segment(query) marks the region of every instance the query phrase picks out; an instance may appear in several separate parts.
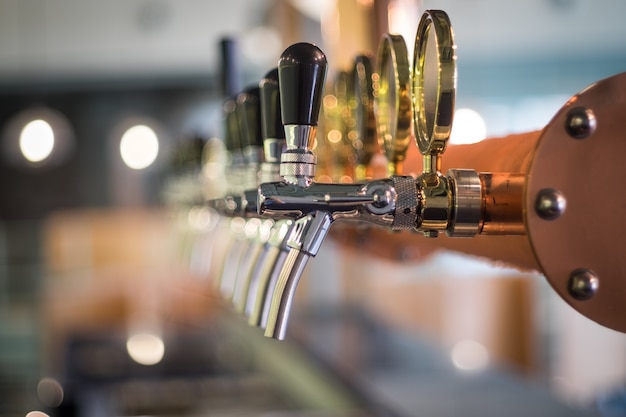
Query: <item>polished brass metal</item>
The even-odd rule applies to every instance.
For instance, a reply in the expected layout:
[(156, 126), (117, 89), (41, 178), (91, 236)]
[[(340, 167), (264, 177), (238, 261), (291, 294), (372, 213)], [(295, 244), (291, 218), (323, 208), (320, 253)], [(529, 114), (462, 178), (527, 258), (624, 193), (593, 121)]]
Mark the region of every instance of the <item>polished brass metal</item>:
[(449, 19), (445, 12), (438, 10), (428, 10), (423, 14), (418, 27), (414, 48), (412, 89), (413, 107), (413, 126), (418, 147), (423, 157), (423, 172), (417, 179), (418, 188), (421, 195), (421, 211), (418, 221), (417, 228), (427, 237), (437, 237), (440, 230), (454, 234), (454, 224), (452, 215), (455, 205), (449, 179), (441, 173), (441, 159), (451, 131), (454, 110), (456, 87), (456, 60), (454, 40)]
[(378, 52), (378, 85), (374, 92), (374, 103), (378, 129), (378, 138), (380, 145), (383, 149), (388, 162), (388, 175), (402, 175), (403, 168), (402, 164), (406, 157), (407, 148), (410, 141), (411, 116), (412, 108), (410, 86), (410, 70), (406, 45), (404, 38), (400, 35), (386, 34), (381, 41)]
[[(454, 113), (456, 90), (457, 71), (456, 64), (456, 47), (450, 21), (448, 15), (440, 10), (428, 10), (422, 15), (416, 35), (413, 62), (413, 78), (412, 87), (413, 109), (413, 118), (416, 140), (420, 153), (426, 157), (440, 155), (444, 152), (451, 132)], [(428, 172), (436, 165), (429, 161), (425, 163), (424, 171)]]
[(348, 128), (347, 136), (352, 146), (355, 157), (355, 182), (363, 181), (372, 178), (371, 162), (373, 157), (378, 150), (376, 123), (374, 112), (373, 78), (374, 76), (372, 58), (368, 55), (358, 55), (355, 60), (352, 72), (352, 90), (348, 102), (351, 124)]

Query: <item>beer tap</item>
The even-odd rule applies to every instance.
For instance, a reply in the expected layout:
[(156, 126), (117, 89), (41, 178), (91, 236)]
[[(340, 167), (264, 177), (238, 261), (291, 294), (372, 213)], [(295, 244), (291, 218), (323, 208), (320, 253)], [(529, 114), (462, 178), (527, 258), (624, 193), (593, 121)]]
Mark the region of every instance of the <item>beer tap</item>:
[[(289, 253), (275, 285), (265, 332), (266, 336), (284, 339), (290, 310), (297, 283), (309, 258), (316, 255), (333, 221), (340, 218), (366, 221), (396, 229), (413, 227), (414, 222), (405, 222), (416, 209), (417, 195), (412, 177), (394, 177), (362, 184), (319, 184), (314, 182), (316, 158), (312, 151), (316, 130), (327, 63), (324, 53), (314, 45), (302, 43), (287, 48), (279, 60), (279, 73), (282, 116), (286, 134), (287, 148), (281, 157), (280, 172), (283, 182), (263, 183), (259, 186), (259, 213), (266, 216), (275, 217), (291, 216), (297, 220), (288, 238)], [(402, 193), (415, 198), (398, 200), (398, 191), (408, 187), (415, 191)], [(397, 208), (400, 215), (394, 216)]]
[(217, 285), (222, 296), (228, 299), (239, 294), (240, 288), (237, 287), (237, 276), (242, 274), (242, 263), (249, 258), (249, 253), (255, 245), (251, 243), (257, 238), (262, 222), (258, 219), (247, 221), (242, 215), (247, 202), (246, 195), (246, 190), (256, 185), (256, 174), (260, 161), (259, 130), (257, 126), (259, 121), (259, 98), (258, 87), (253, 86), (246, 89), (235, 97), (227, 100), (224, 105), (225, 121), (225, 137), (226, 147), (229, 152), (231, 162), (229, 192), (225, 197), (206, 202), (208, 206), (216, 209), (227, 218), (227, 226), (230, 230), (231, 238), (227, 255), (221, 267), (221, 271)]
[(267, 249), (267, 245), (274, 222), (270, 219), (261, 220), (256, 213), (256, 188), (258, 184), (259, 170), (261, 166), (263, 147), (261, 129), (260, 89), (258, 85), (247, 88), (237, 96), (237, 112), (242, 141), (242, 152), (245, 163), (244, 167), (245, 179), (243, 189), (240, 194), (236, 214), (247, 218), (244, 233), (243, 250), (238, 264), (236, 273), (228, 278), (234, 280), (232, 300), (236, 311), (243, 313), (245, 309), (248, 296), (249, 284), (256, 265), (261, 261)]
[[(250, 325), (264, 327), (267, 319), (269, 309), (265, 300), (270, 299), (277, 277), (277, 273), (282, 269), (288, 250), (286, 240), (294, 221), (287, 219), (281, 219), (276, 222), (264, 247), (248, 280), (248, 294), (244, 309)], [(275, 181), (280, 181), (280, 167), (281, 155), (286, 145), (284, 130), (282, 124), (278, 72), (276, 68), (267, 73), (259, 84), (260, 91), (261, 129), (263, 141), (264, 159), (259, 176), (262, 182)], [(253, 190), (256, 198), (257, 190)], [(254, 207), (256, 212), (256, 200)]]
[[(278, 339), (284, 338), (297, 284), (309, 258), (316, 255), (333, 221), (348, 220), (368, 223), (394, 230), (412, 230), (421, 232), (427, 237), (437, 237), (441, 231), (452, 237), (469, 237), (479, 234), (519, 234), (523, 216), (521, 204), (512, 204), (517, 200), (522, 201), (522, 187), (517, 186), (520, 174), (505, 173), (508, 187), (493, 187), (498, 182), (490, 180), (500, 174), (482, 173), (465, 169), (450, 169), (445, 175), (440, 172), (442, 159), (451, 129), (456, 88), (456, 49), (449, 19), (444, 11), (430, 10), (423, 14), (416, 36), (412, 84), (408, 84), (405, 65), (408, 61), (405, 55), (399, 56), (396, 38), (387, 35), (382, 44), (383, 68), (378, 90), (378, 113), (383, 115), (379, 129), (389, 160), (390, 177), (357, 184), (319, 184), (314, 182), (316, 160), (312, 150), (323, 82), (327, 64), (324, 53), (314, 45), (300, 43), (287, 48), (279, 60), (279, 72), (282, 115), (287, 139), (287, 150), (282, 154), (280, 171), (283, 181), (263, 183), (259, 186), (258, 212), (262, 215), (272, 217), (292, 217), (296, 221), (286, 243), (290, 249), (274, 289), (265, 334)], [(419, 149), (423, 156), (423, 173), (417, 178), (399, 175), (410, 136), (411, 115)], [(489, 203), (492, 199), (507, 203), (506, 211)]]

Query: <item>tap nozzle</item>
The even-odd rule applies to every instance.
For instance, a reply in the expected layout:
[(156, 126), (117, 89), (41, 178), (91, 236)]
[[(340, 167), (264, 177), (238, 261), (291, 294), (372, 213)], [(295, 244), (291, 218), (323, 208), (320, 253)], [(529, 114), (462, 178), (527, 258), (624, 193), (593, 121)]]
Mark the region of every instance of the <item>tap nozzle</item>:
[(297, 284), (303, 272), (309, 257), (316, 256), (333, 220), (328, 212), (315, 212), (297, 220), (289, 236), (288, 245), (290, 249), (277, 281), (273, 289), (272, 298), (265, 329), (265, 336), (280, 340), (284, 339)]

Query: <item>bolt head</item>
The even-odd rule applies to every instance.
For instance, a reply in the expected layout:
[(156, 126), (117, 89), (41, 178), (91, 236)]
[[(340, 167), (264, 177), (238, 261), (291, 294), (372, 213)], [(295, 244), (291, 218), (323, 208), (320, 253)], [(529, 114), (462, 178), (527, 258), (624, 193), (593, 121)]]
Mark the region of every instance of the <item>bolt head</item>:
[(536, 213), (544, 220), (553, 220), (561, 216), (564, 212), (566, 208), (566, 200), (562, 193), (557, 190), (551, 188), (547, 188), (539, 191), (536, 199), (535, 206)]
[(571, 296), (578, 300), (582, 301), (590, 299), (597, 293), (599, 286), (599, 280), (596, 274), (588, 269), (580, 268), (573, 271), (570, 276), (568, 283), (568, 290)]
[(596, 128), (596, 119), (592, 110), (581, 107), (575, 107), (567, 113), (565, 124), (565, 129), (570, 136), (575, 139), (584, 139), (592, 135)]

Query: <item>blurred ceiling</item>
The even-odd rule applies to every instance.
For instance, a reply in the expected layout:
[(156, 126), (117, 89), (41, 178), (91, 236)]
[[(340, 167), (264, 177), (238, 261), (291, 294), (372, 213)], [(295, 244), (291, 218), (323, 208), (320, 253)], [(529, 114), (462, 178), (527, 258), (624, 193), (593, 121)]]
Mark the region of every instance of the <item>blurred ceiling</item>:
[[(275, 3), (289, 0), (230, 0), (226, 1), (180, 0), (0, 0), (0, 82), (6, 83), (12, 80), (82, 77), (142, 76), (200, 74), (214, 72), (218, 64), (218, 42), (223, 36), (246, 37), (252, 41), (253, 51), (247, 59), (250, 63), (268, 68), (275, 62), (275, 56), (267, 54), (268, 43), (277, 42), (269, 33), (256, 30), (266, 22), (268, 10)], [(622, 0), (534, 0), (513, 1), (491, 0), (395, 0), (427, 8), (438, 8), (448, 11), (455, 29), (459, 58), (471, 62), (503, 62), (560, 57), (583, 61), (626, 56), (626, 26), (623, 22), (626, 11), (626, 2)], [(412, 20), (416, 28), (419, 16)]]

